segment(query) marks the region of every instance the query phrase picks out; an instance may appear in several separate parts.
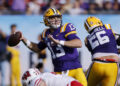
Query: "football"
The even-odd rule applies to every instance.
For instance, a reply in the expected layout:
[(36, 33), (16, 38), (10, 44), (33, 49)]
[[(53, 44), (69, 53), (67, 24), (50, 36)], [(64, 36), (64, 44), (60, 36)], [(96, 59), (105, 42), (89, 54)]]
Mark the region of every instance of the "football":
[(8, 40), (8, 45), (12, 47), (17, 45), (18, 44), (19, 44), (21, 36), (22, 38), (22, 33), (19, 31), (14, 34), (10, 35), (9, 39)]

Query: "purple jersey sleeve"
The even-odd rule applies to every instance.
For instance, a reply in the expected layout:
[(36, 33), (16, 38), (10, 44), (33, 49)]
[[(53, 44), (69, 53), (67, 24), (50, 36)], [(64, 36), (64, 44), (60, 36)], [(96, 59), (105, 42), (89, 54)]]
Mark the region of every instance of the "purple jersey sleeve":
[(86, 39), (85, 47), (86, 46), (91, 53), (92, 49), (89, 42), (87, 38)]
[(80, 39), (76, 34), (76, 32), (77, 34), (76, 29), (73, 24), (70, 23), (66, 26), (65, 37), (70, 40), (75, 39)]
[(41, 49), (41, 50), (46, 48), (46, 44), (42, 41), (41, 40), (38, 44), (38, 48)]
[(41, 37), (41, 41), (37, 44), (39, 45), (37, 45), (40, 50), (45, 49), (47, 46), (45, 42), (45, 38), (47, 29), (46, 29), (42, 32)]

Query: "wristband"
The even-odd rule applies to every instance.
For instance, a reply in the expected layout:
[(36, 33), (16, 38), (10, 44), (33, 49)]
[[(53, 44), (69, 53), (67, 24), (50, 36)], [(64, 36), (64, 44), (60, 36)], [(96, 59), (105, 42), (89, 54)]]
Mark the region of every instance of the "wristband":
[(26, 42), (26, 46), (28, 46), (28, 48), (31, 44), (31, 43), (28, 39)]
[(62, 39), (59, 43), (59, 44), (64, 46), (65, 41), (62, 41)]

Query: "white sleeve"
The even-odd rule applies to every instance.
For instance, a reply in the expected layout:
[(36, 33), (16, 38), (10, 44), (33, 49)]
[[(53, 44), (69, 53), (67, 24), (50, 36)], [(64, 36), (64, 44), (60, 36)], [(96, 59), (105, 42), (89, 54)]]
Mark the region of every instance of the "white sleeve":
[(40, 84), (41, 78), (38, 77), (36, 78), (35, 79), (31, 81), (29, 86), (40, 86)]
[(29, 86), (39, 86), (40, 85), (40, 81), (43, 80), (44, 80), (47, 86), (69, 86), (69, 85), (71, 82), (72, 81), (76, 80), (71, 77), (63, 75), (58, 75), (60, 74), (56, 75), (51, 73), (44, 73), (42, 74), (33, 80), (31, 82)]
[(50, 73), (46, 73), (42, 75), (45, 77), (43, 77), (47, 85), (48, 86), (67, 86), (71, 81), (76, 80), (72, 78), (68, 76), (63, 75), (65, 76), (61, 75), (57, 74), (59, 75), (55, 75)]
[(115, 33), (115, 39), (117, 40), (119, 38), (120, 34)]

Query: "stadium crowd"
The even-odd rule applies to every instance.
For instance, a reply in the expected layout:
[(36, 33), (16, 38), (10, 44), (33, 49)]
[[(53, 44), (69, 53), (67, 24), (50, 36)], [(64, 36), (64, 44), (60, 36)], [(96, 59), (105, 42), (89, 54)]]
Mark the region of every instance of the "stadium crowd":
[(56, 8), (60, 10), (62, 14), (69, 14), (73, 15), (82, 14), (97, 14), (101, 13), (106, 14), (120, 14), (120, 0), (0, 0), (0, 15), (15, 14), (21, 14), (32, 15), (36, 15), (43, 14), (47, 8), (52, 7)]

